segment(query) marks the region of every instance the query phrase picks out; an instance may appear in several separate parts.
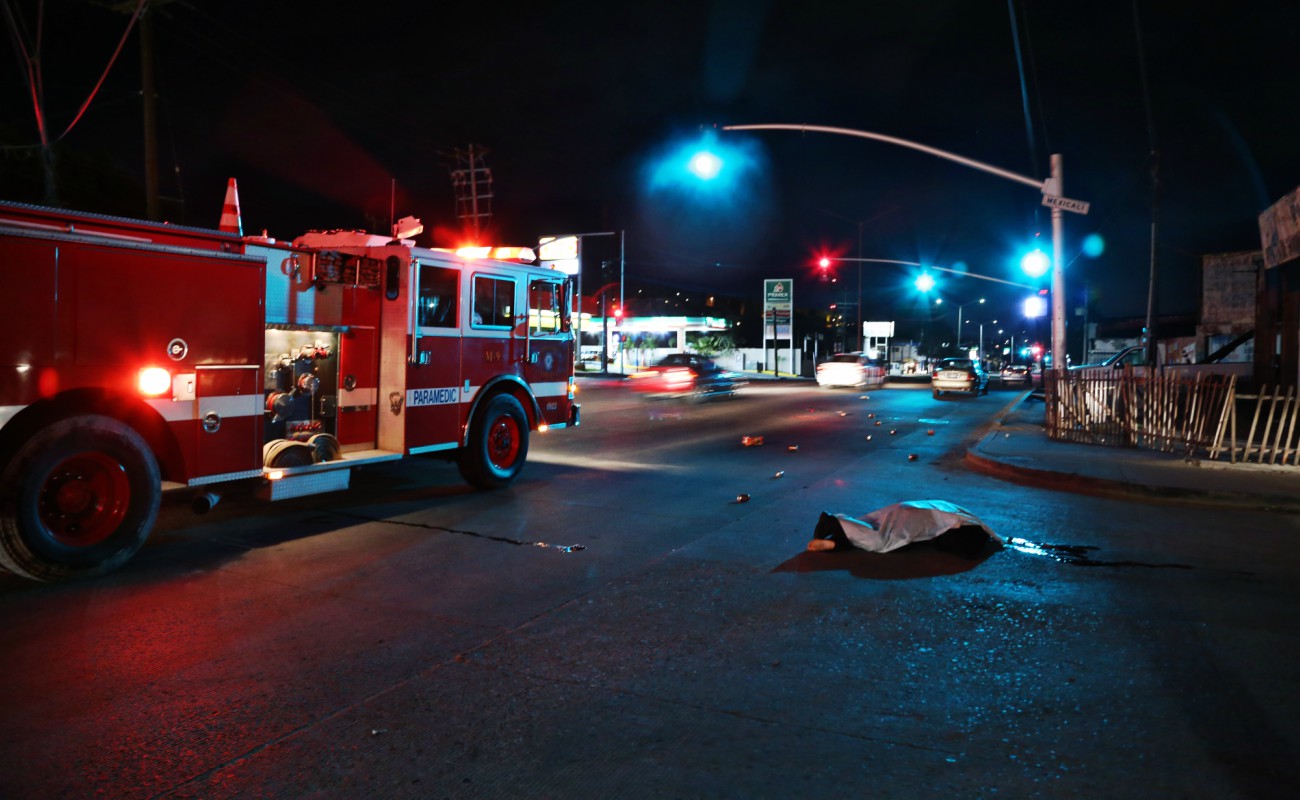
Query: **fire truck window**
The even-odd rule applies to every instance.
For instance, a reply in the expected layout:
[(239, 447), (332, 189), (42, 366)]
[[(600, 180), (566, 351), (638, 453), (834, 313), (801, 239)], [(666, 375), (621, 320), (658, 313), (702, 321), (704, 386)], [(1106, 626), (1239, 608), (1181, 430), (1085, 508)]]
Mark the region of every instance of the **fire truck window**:
[(538, 280), (530, 283), (529, 296), (529, 326), (534, 335), (559, 333), (563, 330), (562, 297), (562, 284), (550, 281)]
[(511, 327), (513, 319), (514, 291), (514, 281), (506, 279), (477, 275), (474, 279), (474, 313), (473, 322), (476, 326), (489, 327)]
[(425, 265), (420, 268), (419, 286), (418, 325), (422, 327), (457, 327), (458, 271), (454, 269)]

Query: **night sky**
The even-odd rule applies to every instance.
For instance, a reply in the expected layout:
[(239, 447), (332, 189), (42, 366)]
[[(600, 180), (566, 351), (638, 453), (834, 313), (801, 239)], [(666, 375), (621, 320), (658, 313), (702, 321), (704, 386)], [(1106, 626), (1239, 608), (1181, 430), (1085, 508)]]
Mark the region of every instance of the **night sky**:
[[(732, 0), (616, 4), (593, 0), (549, 4), (400, 2), (352, 4), (346, 13), (321, 10), (328, 4), (176, 1), (156, 8), (160, 154), (165, 214), (175, 222), (215, 228), (228, 177), (238, 179), (245, 231), (289, 239), (308, 229), (387, 227), (391, 210), (425, 220), (421, 244), (452, 245), (459, 239), (447, 154), (472, 144), (483, 148), (495, 182), (490, 239), (532, 245), (541, 234), (626, 230), (628, 275), (669, 286), (758, 299), (762, 277), (796, 277), (801, 297), (831, 300), (841, 286), (856, 292), (857, 265), (841, 265), (836, 287), (814, 280), (815, 255), (858, 256), (874, 258), (924, 262), (1027, 283), (1015, 260), (1036, 237), (1050, 253), (1050, 218), (1035, 189), (915, 152), (865, 140), (814, 133), (715, 133), (719, 145), (738, 148), (737, 182), (707, 187), (665, 180), (667, 159), (708, 131), (730, 124), (801, 123), (866, 130), (920, 142), (1032, 177), (1046, 177), (1049, 153), (1063, 154), (1065, 195), (1091, 202), (1090, 214), (1066, 216), (1067, 306), (1080, 305), (1087, 289), (1097, 315), (1145, 315), (1153, 217), (1150, 149), (1160, 153), (1156, 259), (1161, 314), (1195, 312), (1201, 254), (1258, 249), (1257, 213), (1300, 185), (1300, 5), (1288, 0), (1222, 3), (923, 0), (911, 3)], [(139, 42), (132, 35), (85, 115), (59, 143), (64, 195), (90, 210), (143, 215)], [(129, 17), (98, 3), (47, 2), (41, 51), (47, 118), (54, 137), (69, 125), (118, 43)], [(12, 28), (6, 21), (11, 56), (0, 71), (0, 198), (41, 201), (29, 177), (38, 136)], [(918, 312), (907, 268), (866, 265), (864, 318), (902, 317)], [(986, 295), (1008, 305), (1024, 292), (946, 274), (938, 291), (955, 303)], [(38, 3), (6, 0), (32, 44)], [(85, 186), (119, 186), (98, 171), (112, 168), (122, 189), (97, 195)], [(1106, 245), (1096, 258), (1081, 252), (1090, 233)]]

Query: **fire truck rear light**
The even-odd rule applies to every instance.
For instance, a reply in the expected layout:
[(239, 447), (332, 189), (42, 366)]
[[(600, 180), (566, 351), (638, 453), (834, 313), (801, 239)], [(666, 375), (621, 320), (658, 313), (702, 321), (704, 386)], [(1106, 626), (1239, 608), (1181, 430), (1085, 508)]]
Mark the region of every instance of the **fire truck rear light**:
[(140, 370), (138, 377), (138, 388), (141, 393), (147, 395), (160, 395), (170, 391), (172, 387), (172, 381), (170, 373), (165, 369), (157, 367), (148, 367)]
[(273, 481), (282, 479), (284, 476), (284, 472), (277, 470), (266, 473), (266, 478)]
[(537, 433), (545, 433), (548, 429), (548, 425), (545, 423), (540, 423), (537, 428)]

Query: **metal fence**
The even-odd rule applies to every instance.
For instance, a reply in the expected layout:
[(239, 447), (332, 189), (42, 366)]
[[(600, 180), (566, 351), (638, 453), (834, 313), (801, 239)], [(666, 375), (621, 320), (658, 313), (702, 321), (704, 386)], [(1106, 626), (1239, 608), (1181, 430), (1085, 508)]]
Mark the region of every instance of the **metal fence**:
[(1273, 464), (1300, 465), (1300, 399), (1294, 387), (1261, 390), (1255, 394), (1238, 393), (1236, 375), (1159, 373), (1154, 375), (1138, 374), (1131, 369), (1120, 372), (1045, 372), (1046, 429), (1050, 439), (1122, 447), (1137, 447), (1193, 457)]

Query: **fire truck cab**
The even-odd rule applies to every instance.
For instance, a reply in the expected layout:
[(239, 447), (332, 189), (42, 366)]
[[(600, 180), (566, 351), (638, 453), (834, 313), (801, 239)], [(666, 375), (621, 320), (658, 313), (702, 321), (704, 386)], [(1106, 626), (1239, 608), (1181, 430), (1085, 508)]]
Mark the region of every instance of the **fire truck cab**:
[(197, 511), (215, 503), (222, 483), (254, 480), (262, 497), (274, 500), (345, 489), (354, 466), (423, 455), (452, 459), (470, 484), (488, 490), (513, 483), (526, 459), (530, 433), (577, 425), (570, 285), (565, 274), (525, 263), (470, 257), (416, 246), (396, 225), (392, 237), (357, 231), (310, 232), (287, 244), (260, 237), (0, 202), (0, 278), (10, 289), (0, 294), (0, 567), (39, 581), (100, 574), (122, 565), (142, 546), (156, 518), (163, 488), (191, 489)]

